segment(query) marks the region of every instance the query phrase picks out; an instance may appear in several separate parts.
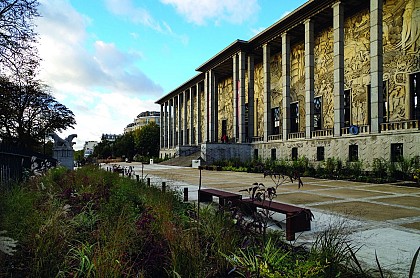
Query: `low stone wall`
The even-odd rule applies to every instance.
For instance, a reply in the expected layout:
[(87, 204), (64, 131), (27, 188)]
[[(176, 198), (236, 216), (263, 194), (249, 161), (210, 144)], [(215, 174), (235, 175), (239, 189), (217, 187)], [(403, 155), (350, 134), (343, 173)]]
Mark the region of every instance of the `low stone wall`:
[(284, 142), (260, 142), (252, 144), (252, 149), (258, 149), (258, 156), (264, 159), (271, 158), (271, 150), (276, 148), (276, 159), (292, 159), (292, 148), (297, 148), (298, 157), (305, 156), (311, 161), (317, 161), (317, 147), (324, 147), (324, 153), (325, 159), (331, 157), (338, 158), (344, 162), (349, 160), (349, 145), (358, 145), (358, 160), (363, 162), (365, 166), (371, 165), (375, 158), (381, 158), (390, 161), (391, 155), (391, 144), (396, 143), (403, 143), (403, 154), (404, 158), (411, 158), (415, 156), (420, 156), (420, 132), (415, 133), (397, 134), (387, 134), (348, 136), (325, 138), (291, 140)]
[(204, 161), (208, 164), (212, 164), (216, 161), (232, 159), (238, 159), (242, 161), (246, 161), (252, 158), (251, 154), (252, 148), (250, 144), (241, 144), (219, 143), (201, 143), (201, 156)]

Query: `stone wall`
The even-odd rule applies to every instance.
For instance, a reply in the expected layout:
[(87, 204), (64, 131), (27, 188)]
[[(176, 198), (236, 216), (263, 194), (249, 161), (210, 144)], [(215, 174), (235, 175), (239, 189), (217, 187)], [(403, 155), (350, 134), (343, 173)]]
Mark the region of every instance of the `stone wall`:
[[(266, 159), (271, 158), (271, 149), (276, 149), (277, 159), (282, 159), (291, 160), (292, 148), (297, 148), (299, 157), (303, 156), (307, 158), (312, 162), (317, 161), (317, 147), (324, 147), (325, 159), (330, 158), (338, 158), (344, 162), (349, 160), (349, 145), (358, 145), (359, 160), (362, 161), (364, 166), (370, 166), (375, 158), (382, 158), (388, 160), (391, 158), (391, 143), (403, 143), (403, 154), (404, 158), (411, 158), (415, 156), (420, 156), (420, 132), (415, 133), (397, 134), (384, 134), (361, 136), (363, 135), (353, 136), (345, 136), (338, 138), (324, 138), (294, 141), (261, 143), (257, 144), (252, 144), (253, 149), (258, 149), (258, 153), (261, 158)], [(253, 157), (249, 155), (249, 160)]]

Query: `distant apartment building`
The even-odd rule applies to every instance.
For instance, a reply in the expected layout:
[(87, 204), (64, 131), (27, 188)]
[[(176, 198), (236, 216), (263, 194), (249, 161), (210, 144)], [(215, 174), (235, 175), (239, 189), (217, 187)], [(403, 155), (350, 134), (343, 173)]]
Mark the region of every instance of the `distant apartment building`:
[(86, 141), (84, 145), (84, 149), (83, 147), (84, 153), (84, 157), (88, 157), (88, 156), (92, 155), (95, 147), (98, 143), (97, 141)]
[(146, 111), (141, 113), (140, 113), (136, 118), (133, 123), (128, 124), (126, 128), (124, 129), (124, 133), (130, 132), (135, 130), (140, 129), (151, 122), (155, 122), (158, 125), (160, 125), (160, 112), (158, 111)]
[(101, 141), (106, 141), (104, 140), (108, 141), (113, 142), (118, 138), (122, 136), (121, 135), (115, 134), (102, 134), (101, 139)]

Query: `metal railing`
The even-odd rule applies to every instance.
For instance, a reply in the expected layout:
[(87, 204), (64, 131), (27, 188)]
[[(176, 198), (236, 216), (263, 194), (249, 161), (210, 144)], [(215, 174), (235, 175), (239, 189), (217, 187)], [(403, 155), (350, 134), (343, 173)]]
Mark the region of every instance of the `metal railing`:
[(289, 133), (288, 135), (288, 139), (304, 139), (305, 137), (305, 132), (296, 132), (294, 133)]
[(319, 137), (329, 137), (333, 136), (333, 129), (323, 129), (321, 130), (316, 130), (311, 132), (311, 136), (312, 138)]
[(419, 120), (404, 120), (406, 121), (391, 122), (385, 123), (381, 123), (381, 132), (387, 132), (405, 130), (418, 130), (419, 128)]
[(269, 135), (268, 137), (268, 141), (275, 141), (282, 140), (283, 138), (282, 134), (277, 134), (273, 135)]

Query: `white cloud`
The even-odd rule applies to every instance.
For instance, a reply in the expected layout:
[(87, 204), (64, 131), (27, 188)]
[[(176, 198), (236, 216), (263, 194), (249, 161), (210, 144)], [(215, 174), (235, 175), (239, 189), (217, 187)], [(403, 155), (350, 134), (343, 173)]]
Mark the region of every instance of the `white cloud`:
[(128, 17), (131, 21), (135, 23), (144, 25), (149, 27), (155, 30), (162, 32), (162, 28), (160, 24), (153, 17), (147, 10), (139, 7), (135, 7), (132, 2), (132, 0), (106, 0), (105, 2), (108, 9), (113, 13), (117, 15), (122, 16)]
[(134, 5), (132, 0), (106, 0), (105, 3), (108, 10), (112, 13), (116, 15), (121, 17), (126, 18), (135, 24), (140, 24), (148, 27), (158, 32), (163, 34), (168, 35), (182, 42), (184, 45), (188, 43), (188, 36), (184, 34), (178, 34), (172, 30), (171, 26), (165, 21), (161, 22), (157, 20), (150, 14), (148, 10)]
[(209, 20), (211, 20), (218, 24), (222, 21), (230, 22), (236, 24), (240, 24), (249, 19), (259, 11), (260, 7), (257, 0), (226, 0), (222, 1), (206, 0), (160, 0), (164, 4), (175, 6), (176, 11), (188, 21), (198, 25), (204, 25)]
[(97, 40), (89, 45), (89, 39), (93, 38), (86, 30), (91, 22), (89, 18), (78, 13), (67, 1), (49, 0), (41, 0), (40, 10), (41, 16), (37, 23), (37, 31), (40, 36), (38, 49), (42, 59), (40, 78), (52, 88), (52, 92), (56, 99), (74, 112), (77, 123), (74, 130), (67, 130), (62, 133), (64, 137), (75, 132), (79, 136), (75, 140), (77, 149), (82, 148), (85, 141), (92, 140), (99, 140), (102, 133), (122, 133), (125, 126), (131, 122), (142, 111), (159, 109), (153, 101), (162, 95), (163, 89), (149, 78), (136, 64), (142, 58), (142, 54), (138, 52), (126, 52), (119, 50), (114, 43)]

